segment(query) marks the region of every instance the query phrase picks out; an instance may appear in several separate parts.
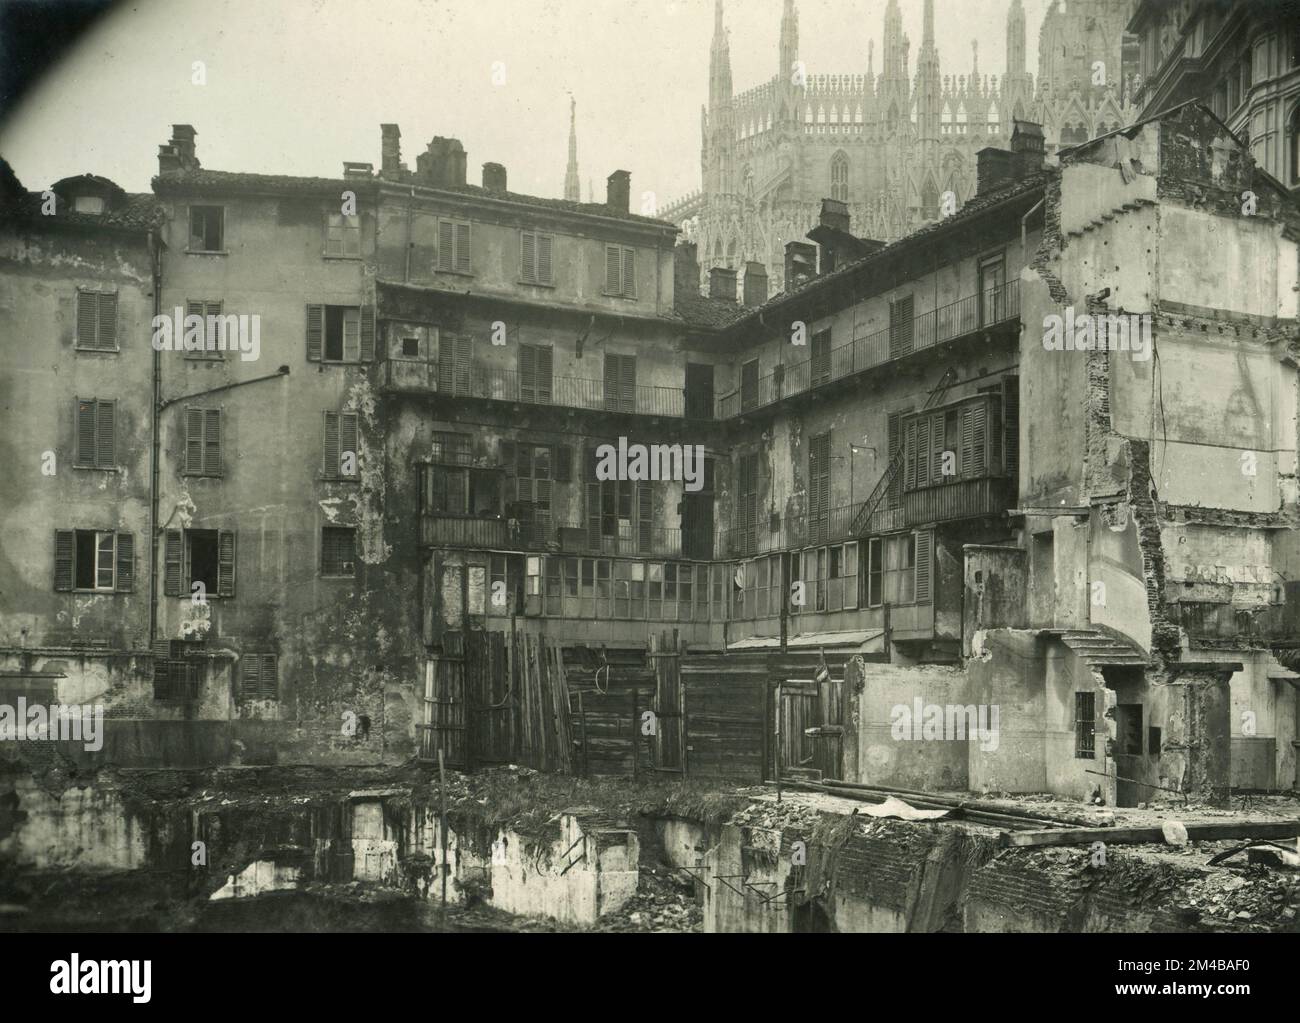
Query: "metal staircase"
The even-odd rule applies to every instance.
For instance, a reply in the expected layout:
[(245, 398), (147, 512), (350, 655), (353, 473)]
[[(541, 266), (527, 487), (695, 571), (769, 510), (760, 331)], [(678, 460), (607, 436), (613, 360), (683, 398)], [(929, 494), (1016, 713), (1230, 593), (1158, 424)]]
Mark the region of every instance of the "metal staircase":
[[(853, 520), (851, 527), (851, 536), (864, 536), (869, 528), (874, 513), (887, 492), (895, 475), (902, 467), (905, 455), (905, 447), (900, 438), (899, 446), (880, 479)], [(943, 396), (958, 377), (954, 367), (949, 367), (929, 394), (921, 410), (925, 411), (941, 403)]]

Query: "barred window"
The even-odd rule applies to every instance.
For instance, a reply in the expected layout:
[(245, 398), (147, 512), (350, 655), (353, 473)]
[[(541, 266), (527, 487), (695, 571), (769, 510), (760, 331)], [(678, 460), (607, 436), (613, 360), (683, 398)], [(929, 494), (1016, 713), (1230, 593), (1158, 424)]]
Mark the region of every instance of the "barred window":
[(1095, 694), (1091, 692), (1075, 692), (1075, 759), (1095, 759)]
[(347, 527), (322, 527), (322, 539), (321, 574), (325, 576), (352, 576), (355, 570), (355, 528)]

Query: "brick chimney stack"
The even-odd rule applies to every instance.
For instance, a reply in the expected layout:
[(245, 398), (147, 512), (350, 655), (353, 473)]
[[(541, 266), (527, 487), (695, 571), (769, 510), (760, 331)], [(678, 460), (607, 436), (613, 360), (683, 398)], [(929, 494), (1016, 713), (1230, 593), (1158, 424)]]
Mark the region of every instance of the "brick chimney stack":
[(709, 272), (709, 298), (722, 299), (735, 303), (737, 296), (737, 270), (727, 267), (712, 267)]
[(381, 124), (381, 174), (387, 177), (394, 178), (399, 177), (402, 170), (401, 162), (400, 127), (396, 124)]
[(195, 139), (197, 132), (190, 124), (173, 124), (171, 141), (159, 147), (159, 171), (160, 175), (188, 170), (199, 169), (200, 165), (196, 155)]
[(630, 172), (623, 170), (618, 170), (610, 174), (607, 180), (607, 199), (606, 204), (611, 210), (622, 213), (627, 213), (630, 209)]
[(503, 164), (492, 162), (487, 162), (482, 165), (482, 187), (486, 190), (498, 193), (507, 193), (507, 171)]
[(751, 308), (763, 305), (766, 301), (768, 296), (768, 276), (765, 266), (759, 262), (751, 261), (746, 263), (743, 281), (743, 302), (745, 306)]

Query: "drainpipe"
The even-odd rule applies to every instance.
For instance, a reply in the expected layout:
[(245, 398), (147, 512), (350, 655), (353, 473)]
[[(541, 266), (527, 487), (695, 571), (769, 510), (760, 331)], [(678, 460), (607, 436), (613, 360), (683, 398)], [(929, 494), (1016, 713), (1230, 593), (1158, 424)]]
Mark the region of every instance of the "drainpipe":
[(1032, 207), (1031, 207), (1021, 219), (1021, 237), (1022, 253), (1021, 257), (1024, 265), (1028, 265), (1029, 261), (1027, 257), (1027, 219), (1045, 205), (1045, 197)]
[(408, 200), (406, 221), (405, 254), (404, 284), (410, 282), (410, 271), (413, 223), (414, 186), (411, 186)]
[[(157, 630), (157, 564), (156, 551), (159, 486), (161, 389), (161, 351), (153, 350), (152, 357), (151, 459), (150, 470), (149, 550), (149, 648), (153, 651)], [(153, 292), (153, 309), (155, 318), (161, 314), (161, 238), (156, 228), (149, 233)]]

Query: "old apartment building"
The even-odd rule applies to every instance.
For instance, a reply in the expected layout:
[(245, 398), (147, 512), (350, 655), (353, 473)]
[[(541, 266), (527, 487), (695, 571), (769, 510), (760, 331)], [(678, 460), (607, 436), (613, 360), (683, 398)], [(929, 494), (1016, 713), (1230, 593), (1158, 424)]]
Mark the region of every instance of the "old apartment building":
[[(347, 163), (340, 178), (298, 178), (203, 169), (193, 127), (179, 124), (160, 152), (153, 197), (128, 197), (98, 178), (55, 185), (56, 216), (10, 181), (1, 314), (57, 354), (23, 348), (6, 407), (30, 412), (14, 462), (30, 475), (22, 544), (4, 553), (22, 587), (4, 590), (5, 685), (107, 704), (111, 761), (156, 764), (403, 761), (423, 748), (432, 714), (449, 715), (444, 664), (467, 679), (496, 650), (560, 652), (577, 674), (595, 667), (595, 694), (655, 665), (654, 640), (676, 630), (683, 676), (652, 705), (675, 719), (673, 763), (764, 776), (809, 765), (847, 779), (911, 786), (1036, 791), (1135, 804), (1155, 785), (1221, 800), (1229, 787), (1272, 790), (1296, 784), (1296, 215), (1294, 203), (1212, 111), (1192, 103), (1049, 157), (1039, 126), (1017, 122), (1008, 148), (979, 151), (976, 192), (959, 211), (890, 244), (858, 236), (845, 203), (828, 198), (806, 240), (785, 246), (785, 291), (771, 296), (762, 264), (710, 269), (708, 295), (698, 293), (699, 257), (670, 224), (631, 213), (629, 174), (610, 174), (604, 203), (543, 199), (510, 192), (505, 167), (488, 162), (474, 185), (459, 141), (436, 137), (406, 166), (398, 125), (380, 127), (380, 165)], [(896, 711), (913, 705), (997, 708), (998, 741), (899, 741)], [(667, 479), (603, 472), (601, 451), (638, 447), (703, 453)], [(189, 344), (158, 345), (157, 315), (183, 337), (188, 315), (201, 316)], [(791, 690), (770, 691), (778, 662)]]

